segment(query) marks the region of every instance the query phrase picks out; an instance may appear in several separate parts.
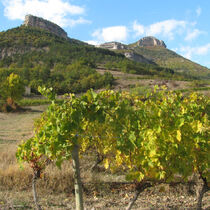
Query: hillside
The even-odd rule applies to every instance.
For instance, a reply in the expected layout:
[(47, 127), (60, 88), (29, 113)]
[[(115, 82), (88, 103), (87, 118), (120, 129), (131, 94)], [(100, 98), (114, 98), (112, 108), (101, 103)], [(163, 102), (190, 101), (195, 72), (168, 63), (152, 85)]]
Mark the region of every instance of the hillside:
[[(44, 61), (48, 65), (53, 66), (53, 64), (58, 63), (62, 61), (63, 64), (69, 64), (74, 60), (85, 56), (87, 59), (92, 58), (96, 62), (100, 62), (104, 61), (109, 60), (114, 56), (116, 60), (124, 57), (123, 55), (117, 54), (113, 52), (108, 50), (95, 48), (77, 40), (71, 39), (67, 40), (44, 30), (31, 27), (21, 26), (4, 32), (0, 32), (0, 60), (1, 58), (0, 66), (8, 66), (13, 63), (18, 63), (20, 67), (21, 64), (34, 65), (33, 61), (39, 60), (39, 62)], [(32, 56), (29, 60), (28, 56), (28, 52)], [(20, 59), (20, 55), (23, 57)], [(28, 61), (24, 61), (25, 58)]]
[(134, 50), (135, 53), (142, 55), (146, 58), (150, 60), (163, 67), (170, 68), (177, 72), (181, 72), (190, 75), (194, 75), (202, 77), (209, 76), (210, 76), (210, 71), (209, 69), (189, 60), (179, 55), (173, 51), (166, 48), (160, 47), (144, 47), (134, 46), (133, 50)]
[(170, 69), (160, 67), (155, 64), (134, 62), (128, 59), (120, 52), (114, 52), (107, 49), (97, 48), (95, 47), (74, 39), (65, 39), (43, 29), (27, 26), (21, 26), (4, 32), (0, 32), (0, 75), (1, 81), (5, 80), (6, 76), (13, 72), (20, 75), (26, 84), (31, 86), (33, 92), (37, 93), (36, 91), (38, 86), (41, 85), (52, 86), (60, 94), (67, 92), (82, 92), (90, 88), (98, 89), (99, 88), (113, 85), (114, 79), (110, 73), (101, 76), (96, 70), (96, 67), (103, 67), (129, 73), (134, 73), (144, 75), (155, 75), (158, 77), (176, 77), (177, 75)]
[(177, 73), (180, 73), (186, 77), (194, 77), (204, 79), (210, 78), (210, 71), (209, 69), (183, 57), (179, 55), (173, 51), (168, 49), (166, 45), (162, 40), (158, 40), (157, 38), (148, 36), (143, 38), (136, 42), (132, 44), (127, 45), (119, 43), (112, 42), (99, 45), (99, 47), (111, 50), (115, 52), (119, 52), (123, 54), (128, 58), (135, 61), (140, 62), (154, 64), (164, 68), (170, 69)]
[(90, 88), (97, 89), (116, 85), (114, 76), (109, 71), (102, 75), (95, 70), (99, 68), (115, 71), (119, 71), (126, 73), (141, 75), (145, 75), (149, 77), (178, 80), (206, 79), (210, 78), (210, 70), (190, 61), (167, 49), (164, 42), (153, 37), (146, 37), (131, 45), (126, 45), (116, 42), (106, 43), (96, 47), (75, 39), (69, 38), (64, 30), (57, 25), (47, 20), (30, 15), (27, 15), (23, 25), (0, 33), (0, 82), (2, 83), (12, 72), (19, 75), (26, 86), (31, 86), (32, 92), (37, 93), (37, 87), (44, 85), (48, 87), (53, 87), (58, 94), (62, 94), (68, 92), (75, 92), (73, 93), (84, 92)]

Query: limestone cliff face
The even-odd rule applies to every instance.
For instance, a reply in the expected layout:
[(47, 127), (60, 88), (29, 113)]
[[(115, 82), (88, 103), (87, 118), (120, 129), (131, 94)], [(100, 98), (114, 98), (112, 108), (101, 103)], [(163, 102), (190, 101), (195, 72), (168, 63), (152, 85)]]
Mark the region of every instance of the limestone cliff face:
[(166, 44), (161, 40), (158, 40), (157, 38), (150, 36), (146, 37), (145, 37), (141, 39), (137, 42), (137, 45), (141, 47), (147, 47), (160, 46), (166, 48)]
[(134, 52), (127, 52), (123, 54), (125, 55), (125, 57), (131, 60), (138, 62), (150, 64), (156, 64), (150, 60), (147, 59), (141, 55), (137, 54)]
[[(154, 64), (155, 63), (147, 59), (141, 55), (137, 54), (134, 52), (132, 50), (129, 46), (118, 42), (106, 42), (108, 43), (101, 44), (96, 47), (98, 47), (107, 49), (112, 50), (126, 50), (127, 52), (124, 53), (125, 57), (126, 57), (131, 60), (138, 62), (150, 64)], [(129, 51), (127, 51), (128, 49)]]
[(47, 47), (40, 48), (30, 47), (23, 47), (19, 48), (15, 47), (10, 47), (6, 48), (0, 48), (0, 60), (5, 58), (7, 57), (11, 57), (17, 54), (19, 54), (19, 55), (27, 53), (32, 51), (43, 52), (49, 52), (49, 48)]
[(118, 50), (122, 49), (126, 49), (126, 45), (123, 44), (118, 42), (109, 42), (102, 44), (97, 47), (108, 49)]
[(33, 27), (40, 28), (55, 34), (56, 35), (62, 37), (66, 39), (68, 39), (67, 33), (59, 26), (49, 21), (42, 18), (30, 15), (26, 15), (25, 20), (23, 25)]

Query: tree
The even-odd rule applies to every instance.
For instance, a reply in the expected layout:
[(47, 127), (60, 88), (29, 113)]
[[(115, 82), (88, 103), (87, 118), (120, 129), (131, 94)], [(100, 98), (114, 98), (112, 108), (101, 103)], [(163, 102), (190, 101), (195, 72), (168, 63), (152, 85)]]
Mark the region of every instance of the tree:
[(24, 87), (24, 85), (19, 75), (12, 73), (11, 73), (1, 85), (0, 88), (0, 94), (2, 98), (5, 102), (5, 104), (4, 106), (6, 110), (4, 111), (7, 111), (8, 107), (15, 110), (18, 106), (17, 103), (22, 97), (25, 90)]

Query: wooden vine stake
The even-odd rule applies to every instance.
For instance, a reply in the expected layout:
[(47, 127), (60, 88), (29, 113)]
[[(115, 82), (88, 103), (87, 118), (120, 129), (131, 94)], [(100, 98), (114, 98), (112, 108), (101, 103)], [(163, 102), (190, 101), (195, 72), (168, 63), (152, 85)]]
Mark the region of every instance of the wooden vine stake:
[(75, 144), (75, 145), (72, 152), (73, 172), (74, 170), (74, 180), (75, 194), (76, 206), (76, 210), (84, 210), (83, 202), (82, 187), (80, 173), (79, 155), (79, 151), (78, 153), (79, 148), (77, 144)]

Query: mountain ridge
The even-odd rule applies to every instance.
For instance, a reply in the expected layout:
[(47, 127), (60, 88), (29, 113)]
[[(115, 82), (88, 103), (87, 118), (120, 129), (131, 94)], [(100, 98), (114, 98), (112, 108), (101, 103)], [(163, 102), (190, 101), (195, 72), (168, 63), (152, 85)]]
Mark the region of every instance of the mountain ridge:
[[(156, 64), (160, 66), (165, 68), (169, 68), (174, 70), (177, 72), (183, 72), (187, 74), (191, 74), (195, 75), (198, 74), (202, 74), (200, 75), (207, 74), (209, 78), (210, 76), (210, 69), (197, 63), (190, 60), (167, 48), (166, 44), (164, 43), (165, 42), (154, 37), (148, 36), (149, 37), (144, 37), (134, 43), (126, 45), (118, 42), (118, 46), (122, 45), (124, 47), (119, 47), (117, 48), (111, 47), (111, 43), (115, 43), (114, 42), (104, 43), (100, 45), (96, 46), (99, 47), (106, 48), (113, 51), (122, 53), (128, 58), (135, 61), (140, 62), (154, 64)], [(138, 59), (141, 57), (143, 59)]]
[[(33, 66), (33, 62), (30, 56), (34, 57), (36, 53), (39, 58), (38, 64), (47, 62), (51, 69), (57, 63), (61, 62), (59, 59), (66, 63), (72, 62), (71, 59), (78, 59), (84, 56), (92, 61), (102, 63), (105, 65), (107, 61), (111, 62), (115, 67), (125, 69), (124, 71), (132, 71), (131, 65), (132, 66), (137, 64), (128, 64), (128, 62), (122, 61), (125, 57), (133, 61), (137, 62), (141, 65), (140, 69), (144, 69), (144, 73), (147, 67), (148, 74), (151, 69), (157, 69), (154, 71), (178, 72), (195, 77), (210, 77), (209, 69), (193, 62), (168, 49), (165, 42), (154, 37), (145, 37), (134, 43), (126, 45), (119, 42), (113, 42), (105, 43), (96, 47), (89, 45), (84, 42), (67, 37), (66, 33), (62, 28), (51, 22), (34, 16), (28, 15), (25, 20), (22, 26), (4, 32), (0, 32), (0, 67), (14, 63), (14, 62), (21, 63), (19, 60), (29, 60), (29, 64)], [(59, 33), (55, 33), (55, 31), (61, 31), (61, 36)], [(50, 59), (46, 57), (47, 55)], [(72, 58), (68, 61), (66, 60)]]
[(4, 32), (0, 32), (0, 83), (12, 73), (18, 74), (23, 80), (25, 84), (30, 86), (33, 93), (37, 93), (37, 87), (40, 86), (53, 87), (58, 94), (62, 94), (70, 92), (78, 93), (86, 90), (90, 88), (96, 89), (108, 86), (112, 86), (114, 79), (112, 74), (108, 73), (101, 75), (96, 71), (98, 67), (140, 75), (155, 76), (165, 78), (183, 78), (182, 75), (174, 74), (173, 70), (163, 68), (153, 64), (137, 63), (126, 58), (122, 53), (95, 47), (74, 39), (68, 38), (67, 40), (48, 31), (34, 27), (26, 26), (22, 25), (22, 26), (8, 30)]

